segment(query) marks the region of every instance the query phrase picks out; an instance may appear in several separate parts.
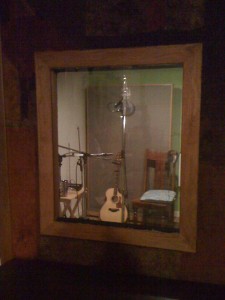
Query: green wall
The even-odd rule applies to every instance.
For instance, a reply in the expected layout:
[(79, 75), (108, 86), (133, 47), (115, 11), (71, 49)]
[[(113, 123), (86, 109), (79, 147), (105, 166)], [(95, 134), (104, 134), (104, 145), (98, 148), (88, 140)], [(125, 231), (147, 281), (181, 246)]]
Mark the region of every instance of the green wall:
[(183, 75), (183, 71), (182, 67), (171, 67), (169, 68), (162, 68), (140, 69), (109, 70), (95, 71), (89, 73), (89, 85), (92, 86), (110, 85), (108, 86), (117, 85), (121, 85), (123, 76), (125, 74), (127, 78), (127, 83), (131, 85), (158, 84), (173, 84), (173, 103), (172, 136), (171, 135), (172, 142), (172, 148), (178, 151), (182, 150), (181, 149), (181, 128), (182, 106), (182, 91)]

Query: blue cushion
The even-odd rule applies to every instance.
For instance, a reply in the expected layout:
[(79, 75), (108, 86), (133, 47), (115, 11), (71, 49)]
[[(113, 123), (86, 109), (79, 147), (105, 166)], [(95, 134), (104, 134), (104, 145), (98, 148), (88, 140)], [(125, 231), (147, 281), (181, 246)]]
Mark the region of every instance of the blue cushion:
[(176, 194), (174, 191), (168, 190), (148, 190), (141, 196), (140, 200), (146, 201), (149, 200), (158, 201), (158, 200), (171, 202), (175, 198)]

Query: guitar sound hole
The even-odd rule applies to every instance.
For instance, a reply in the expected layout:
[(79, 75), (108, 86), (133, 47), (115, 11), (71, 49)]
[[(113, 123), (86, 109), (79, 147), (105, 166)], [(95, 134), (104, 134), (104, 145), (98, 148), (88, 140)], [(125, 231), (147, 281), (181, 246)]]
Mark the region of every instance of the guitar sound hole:
[(115, 203), (118, 202), (119, 198), (118, 200), (118, 195), (117, 197), (116, 195), (112, 197), (112, 201)]

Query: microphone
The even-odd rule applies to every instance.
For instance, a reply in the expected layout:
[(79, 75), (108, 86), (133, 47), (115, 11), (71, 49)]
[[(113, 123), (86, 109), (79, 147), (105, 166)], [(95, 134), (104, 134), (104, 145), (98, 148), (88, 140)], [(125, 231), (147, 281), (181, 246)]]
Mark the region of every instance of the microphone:
[(111, 102), (107, 104), (107, 109), (108, 107), (109, 111), (115, 113), (115, 112), (119, 112), (123, 115), (128, 116), (132, 115), (135, 111), (135, 107), (133, 103), (127, 100), (124, 100), (122, 99), (116, 102)]
[(127, 80), (125, 75), (123, 75), (123, 82), (121, 99), (119, 101), (115, 102), (108, 103), (107, 108), (112, 112), (120, 112), (122, 116), (129, 116), (133, 114), (135, 110), (135, 105), (127, 100), (129, 99), (131, 94), (130, 90), (127, 85)]
[(114, 103), (114, 108), (116, 108), (121, 107), (123, 99), (119, 100), (118, 102)]
[(79, 161), (78, 159), (77, 164), (80, 168), (81, 174), (83, 171), (83, 166), (82, 161), (79, 157)]

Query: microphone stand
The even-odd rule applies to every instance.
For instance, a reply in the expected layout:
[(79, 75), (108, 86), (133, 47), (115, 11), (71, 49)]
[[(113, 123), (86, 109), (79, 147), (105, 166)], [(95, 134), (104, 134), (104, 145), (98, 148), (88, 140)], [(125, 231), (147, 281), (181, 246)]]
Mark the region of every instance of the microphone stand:
[(125, 205), (127, 201), (128, 193), (127, 188), (127, 184), (126, 165), (126, 117), (127, 101), (130, 95), (130, 92), (127, 86), (126, 76), (124, 74), (123, 79), (122, 98), (122, 108), (121, 112), (122, 128), (122, 148), (121, 152), (122, 166), (122, 187), (121, 194), (123, 195), (122, 208), (122, 224), (124, 221), (124, 215)]
[(59, 164), (61, 168), (62, 163), (62, 159), (65, 157), (77, 156), (81, 158), (78, 158), (83, 160), (83, 164), (82, 162), (80, 162), (82, 178), (82, 185), (84, 186), (83, 203), (83, 209), (82, 213), (84, 220), (87, 216), (87, 189), (88, 191), (87, 184), (87, 159), (88, 157), (92, 158), (103, 158), (108, 157), (113, 155), (113, 153), (89, 153), (74, 149), (73, 148), (60, 145), (58, 145), (59, 148), (63, 148), (64, 149), (69, 150), (69, 152), (64, 154), (65, 155), (59, 155)]

